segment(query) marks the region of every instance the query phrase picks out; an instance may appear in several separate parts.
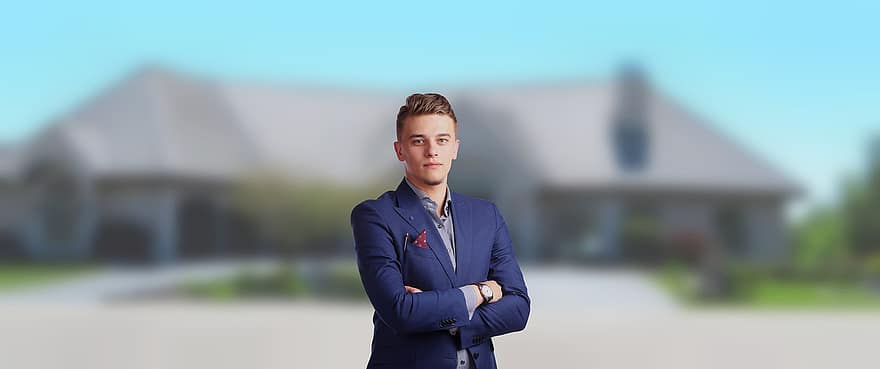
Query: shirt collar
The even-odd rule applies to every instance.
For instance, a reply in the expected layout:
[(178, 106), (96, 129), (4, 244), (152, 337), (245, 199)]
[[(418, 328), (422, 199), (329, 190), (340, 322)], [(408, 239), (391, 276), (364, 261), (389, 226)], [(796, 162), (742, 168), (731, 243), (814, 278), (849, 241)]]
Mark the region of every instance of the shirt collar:
[[(415, 186), (406, 178), (403, 178), (407, 184), (423, 202), (427, 200), (436, 207), (438, 205), (430, 197), (428, 194), (422, 191)], [(451, 192), (447, 184), (446, 199), (446, 210), (451, 209), (452, 203), (452, 199)], [(448, 213), (445, 209), (443, 213)]]

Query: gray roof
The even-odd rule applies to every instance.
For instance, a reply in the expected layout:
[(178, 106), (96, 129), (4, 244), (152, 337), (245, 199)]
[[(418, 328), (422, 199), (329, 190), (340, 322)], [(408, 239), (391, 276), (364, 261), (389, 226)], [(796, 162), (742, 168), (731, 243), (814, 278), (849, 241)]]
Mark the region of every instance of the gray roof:
[[(158, 68), (145, 68), (58, 121), (67, 138), (97, 175), (156, 175), (229, 177), (254, 168), (269, 167), (297, 176), (316, 177), (346, 182), (363, 182), (388, 173), (401, 173), (391, 147), (394, 137), (394, 118), (404, 97), (381, 92), (277, 85), (261, 83), (211, 81)], [(615, 82), (584, 81), (553, 84), (473, 88), (448, 93), (459, 116), (462, 143), (461, 157), (486, 161), (488, 165), (526, 171), (540, 184), (553, 187), (718, 190), (793, 193), (797, 188), (794, 182), (667, 97), (655, 92), (648, 99), (651, 134), (651, 163), (640, 173), (626, 173), (616, 166), (610, 141), (611, 113), (615, 103)], [(461, 170), (479, 174), (479, 167)]]
[(364, 182), (381, 173), (394, 171), (401, 164), (394, 158), (392, 146), (395, 139), (395, 120), (401, 97), (379, 93), (320, 88), (295, 88), (253, 83), (228, 83), (221, 86), (221, 91), (240, 122), (242, 131), (253, 146), (259, 151), (263, 164), (299, 176), (317, 177), (352, 183)]
[[(393, 125), (383, 134), (375, 129), (393, 122), (394, 99), (370, 93), (310, 89), (282, 88), (267, 84), (216, 82), (179, 74), (162, 68), (149, 67), (139, 71), (61, 119), (42, 135), (63, 137), (65, 144), (73, 146), (89, 171), (100, 176), (164, 176), (210, 178), (232, 178), (249, 171), (262, 170), (279, 170), (290, 175), (344, 181), (358, 181), (376, 168), (375, 156), (371, 159), (369, 154), (380, 151), (387, 154), (386, 168), (394, 165), (391, 147), (394, 137)], [(387, 147), (383, 150), (364, 144), (370, 136), (381, 136)], [(44, 137), (38, 140), (45, 151), (52, 140)]]
[(10, 144), (0, 144), (0, 181), (7, 181), (5, 182), (13, 181), (19, 177), (19, 166), (20, 150), (17, 146)]
[(528, 156), (532, 156), (530, 168), (547, 185), (562, 187), (681, 190), (694, 191), (748, 191), (794, 193), (798, 191), (797, 185), (778, 170), (746, 150), (740, 145), (721, 133), (708, 122), (694, 115), (675, 102), (659, 93), (650, 93), (647, 105), (650, 136), (650, 157), (646, 168), (637, 172), (627, 172), (617, 165), (614, 156), (612, 136), (612, 115), (615, 104), (615, 84), (611, 82), (588, 82), (511, 88), (490, 88), (465, 92), (460, 98), (495, 111), (509, 111), (510, 120), (496, 123), (520, 131), (518, 143), (511, 143)]
[(214, 83), (186, 77), (158, 68), (146, 68), (106, 91), (58, 121), (53, 133), (71, 145), (85, 163), (86, 168), (97, 175), (122, 176), (163, 175), (205, 177), (227, 177), (255, 162), (253, 148), (241, 132), (241, 125)]

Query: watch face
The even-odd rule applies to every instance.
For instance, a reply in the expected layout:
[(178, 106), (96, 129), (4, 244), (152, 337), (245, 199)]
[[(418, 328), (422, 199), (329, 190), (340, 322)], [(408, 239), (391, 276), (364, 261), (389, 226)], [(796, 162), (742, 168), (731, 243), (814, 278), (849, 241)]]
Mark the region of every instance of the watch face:
[(492, 295), (492, 291), (490, 287), (485, 285), (484, 285), (480, 287), (481, 291), (482, 294), (487, 297), (491, 297)]

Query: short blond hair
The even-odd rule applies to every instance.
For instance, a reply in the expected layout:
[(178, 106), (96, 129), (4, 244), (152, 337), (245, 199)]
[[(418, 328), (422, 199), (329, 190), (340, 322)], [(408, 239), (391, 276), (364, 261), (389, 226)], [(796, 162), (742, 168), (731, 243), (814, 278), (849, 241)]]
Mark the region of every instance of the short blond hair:
[(409, 96), (406, 99), (405, 105), (401, 106), (397, 116), (396, 127), (398, 139), (400, 139), (400, 135), (405, 121), (408, 117), (414, 116), (436, 114), (451, 117), (457, 130), (457, 119), (450, 103), (443, 95), (435, 93), (417, 93)]

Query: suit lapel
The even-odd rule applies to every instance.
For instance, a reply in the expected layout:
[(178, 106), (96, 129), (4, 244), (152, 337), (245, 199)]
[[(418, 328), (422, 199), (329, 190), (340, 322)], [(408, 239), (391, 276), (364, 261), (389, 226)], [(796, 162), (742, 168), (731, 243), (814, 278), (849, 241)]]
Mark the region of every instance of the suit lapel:
[(457, 196), (457, 194), (452, 194), (453, 199), (452, 204), (452, 212), (455, 242), (456, 266), (456, 285), (460, 286), (468, 282), (463, 280), (471, 265), (472, 258), (471, 253), (473, 252), (472, 241), (473, 222), (472, 219), (471, 209), (461, 196)]
[[(454, 286), (455, 276), (449, 256), (444, 244), (433, 222), (421, 202), (421, 201), (405, 181), (404, 179), (397, 188), (396, 192), (397, 204), (395, 211), (411, 226), (413, 233), (411, 234), (410, 243), (422, 230), (426, 230), (428, 245), (435, 257), (442, 266), (447, 277), (450, 283)], [(457, 227), (457, 223), (453, 225)]]

